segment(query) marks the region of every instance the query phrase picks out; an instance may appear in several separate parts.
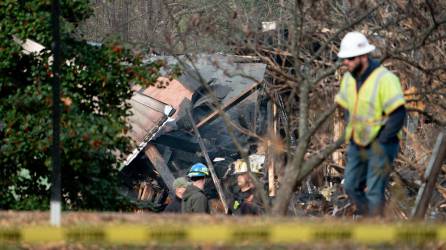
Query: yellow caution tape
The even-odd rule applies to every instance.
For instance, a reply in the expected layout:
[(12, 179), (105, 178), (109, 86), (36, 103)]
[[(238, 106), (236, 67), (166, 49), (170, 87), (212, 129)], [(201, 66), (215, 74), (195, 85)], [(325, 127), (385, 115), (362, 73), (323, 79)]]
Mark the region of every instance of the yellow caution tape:
[(5, 242), (47, 243), (52, 242), (86, 242), (120, 244), (130, 244), (141, 245), (149, 243), (168, 243), (184, 242), (208, 244), (213, 243), (229, 244), (244, 243), (255, 243), (290, 244), (304, 242), (315, 242), (348, 241), (360, 243), (384, 243), (411, 242), (420, 243), (446, 240), (446, 225), (406, 224), (397, 225), (379, 224), (335, 224), (329, 223), (321, 224), (295, 224), (288, 223), (264, 225), (260, 226), (233, 224), (211, 225), (168, 225), (155, 227), (146, 225), (116, 225), (96, 227), (67, 227), (61, 228), (45, 226), (32, 226), (21, 229), (17, 228), (0, 228), (0, 243)]

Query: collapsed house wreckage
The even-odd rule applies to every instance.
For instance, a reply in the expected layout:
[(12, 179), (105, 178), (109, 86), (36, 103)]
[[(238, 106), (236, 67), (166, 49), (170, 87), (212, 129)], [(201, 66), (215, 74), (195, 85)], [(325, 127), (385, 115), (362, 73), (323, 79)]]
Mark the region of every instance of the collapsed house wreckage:
[[(234, 191), (235, 179), (231, 178), (235, 162), (242, 157), (233, 142), (235, 137), (249, 155), (260, 154), (263, 176), (260, 180), (272, 198), (275, 194), (279, 169), (275, 169), (277, 155), (270, 154), (257, 139), (245, 131), (251, 131), (257, 135), (266, 136), (268, 128), (274, 127), (274, 132), (279, 132), (280, 123), (286, 122), (287, 118), (282, 108), (272, 108), (265, 92), (266, 78), (266, 65), (249, 58), (241, 56), (199, 55), (191, 61), (183, 60), (182, 75), (176, 79), (159, 78), (157, 85), (146, 88), (133, 86), (134, 94), (130, 101), (133, 114), (129, 119), (131, 127), (129, 134), (137, 146), (127, 159), (120, 173), (123, 182), (122, 193), (129, 197), (140, 208), (158, 212), (162, 210), (169, 196), (174, 197), (173, 182), (176, 177), (185, 176), (191, 165), (197, 162), (207, 163), (205, 159), (206, 153), (212, 161), (217, 178), (223, 182), (224, 191), (230, 195)], [(326, 171), (319, 176), (325, 179), (323, 185), (304, 184), (292, 199), (290, 208), (295, 215), (310, 216), (344, 216), (353, 213), (352, 204), (343, 192), (341, 183), (343, 169), (342, 157), (336, 151), (333, 161), (341, 163), (330, 166), (336, 172)], [(440, 172), (441, 167), (446, 157), (446, 134), (441, 132), (421, 185), (410, 179), (417, 178), (418, 174), (412, 172), (405, 176), (405, 169), (397, 166), (392, 177), (392, 185), (399, 179), (409, 187), (413, 184), (420, 189), (412, 210), (404, 204), (390, 202), (389, 208), (398, 218), (405, 219), (410, 217), (421, 218), (426, 214), (429, 204), (436, 203), (431, 212), (437, 214), (446, 207), (443, 199), (438, 199), (439, 193), (446, 198), (443, 184), (435, 186), (438, 191), (431, 202), (432, 191)], [(208, 182), (204, 189), (211, 199), (218, 199), (218, 193), (213, 182)], [(228, 117), (232, 125), (227, 124), (216, 109), (216, 104)], [(205, 147), (204, 151), (194, 130), (194, 126), (198, 129)], [(223, 213), (223, 208), (215, 202), (214, 209)], [(414, 190), (409, 196), (414, 199), (417, 192)], [(170, 58), (171, 63), (177, 63), (176, 59)], [(189, 110), (193, 121), (188, 118)], [(280, 95), (276, 101), (280, 104)], [(234, 129), (234, 125), (242, 130)], [(232, 127), (230, 133), (227, 126)]]
[[(232, 170), (230, 164), (242, 157), (233, 142), (234, 137), (248, 154), (257, 153), (256, 140), (240, 130), (249, 130), (261, 134), (265, 132), (265, 120), (266, 110), (261, 99), (266, 97), (257, 91), (263, 84), (266, 65), (248, 60), (244, 57), (217, 55), (199, 55), (190, 61), (171, 58), (163, 58), (170, 63), (182, 63), (182, 75), (176, 79), (160, 77), (155, 85), (145, 88), (133, 86), (134, 94), (130, 101), (132, 114), (128, 121), (131, 125), (130, 136), (137, 146), (127, 158), (120, 174), (124, 184), (122, 192), (140, 207), (155, 211), (161, 210), (168, 196), (173, 197), (173, 182), (176, 177), (185, 176), (191, 165), (197, 162), (206, 163), (203, 151), (193, 130), (194, 126), (199, 130), (206, 152), (212, 160), (217, 178), (226, 181)], [(240, 128), (228, 130), (228, 126), (216, 109), (217, 105), (224, 111), (231, 123)], [(208, 182), (205, 189), (210, 198), (218, 198), (214, 183)], [(193, 122), (188, 115), (189, 110), (192, 115)]]

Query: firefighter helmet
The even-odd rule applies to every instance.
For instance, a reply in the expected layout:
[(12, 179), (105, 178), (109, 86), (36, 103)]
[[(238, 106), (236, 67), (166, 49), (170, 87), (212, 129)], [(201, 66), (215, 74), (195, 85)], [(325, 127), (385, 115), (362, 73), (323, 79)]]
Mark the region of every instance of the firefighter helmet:
[[(250, 169), (252, 173), (261, 174), (262, 172), (263, 167), (265, 159), (265, 155), (261, 155), (253, 154), (255, 155), (251, 155), (247, 158), (249, 159)], [(240, 174), (248, 172), (248, 167), (246, 162), (242, 159), (239, 159), (233, 163), (234, 165), (234, 174)]]
[(209, 175), (209, 171), (205, 164), (199, 163), (195, 163), (191, 168), (188, 174), (188, 177), (205, 177)]

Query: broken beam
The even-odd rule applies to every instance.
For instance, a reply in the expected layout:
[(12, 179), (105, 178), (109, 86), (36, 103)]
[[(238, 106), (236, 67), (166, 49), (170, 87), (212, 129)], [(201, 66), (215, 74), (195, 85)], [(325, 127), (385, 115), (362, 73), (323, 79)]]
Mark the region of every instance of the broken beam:
[(202, 138), (197, 127), (194, 122), (193, 119), (191, 112), (188, 109), (188, 115), (198, 141), (203, 154), (204, 155), (207, 162), (208, 167), (210, 171), (212, 179), (214, 183), (225, 211), (225, 214), (228, 214), (229, 211), (228, 208), (225, 195), (221, 186), (220, 180), (216, 174), (214, 167), (211, 161), (205, 146)]
[(417, 197), (415, 206), (412, 212), (412, 218), (417, 219), (423, 219), (428, 208), (430, 199), (432, 195), (432, 192), (436, 182), (437, 182), (437, 178), (443, 164), (443, 162), (446, 156), (446, 136), (444, 132), (441, 132), (437, 138), (429, 164), (425, 171), (423, 183), (420, 188)]
[(174, 195), (175, 191), (173, 187), (174, 177), (163, 158), (163, 157), (159, 152), (156, 147), (152, 144), (148, 144), (145, 150), (145, 154), (151, 162), (154, 167), (161, 176), (165, 184), (166, 184), (170, 191), (170, 195)]
[[(248, 89), (243, 92), (238, 96), (233, 97), (228, 103), (224, 104), (221, 108), (222, 112), (224, 112), (228, 110), (239, 103), (247, 97), (254, 92), (260, 87), (260, 83), (256, 83)], [(208, 123), (214, 120), (218, 117), (219, 113), (219, 110), (215, 110), (201, 121), (196, 124), (197, 128), (199, 128)]]
[[(275, 173), (275, 170), (277, 158), (277, 154), (275, 149), (276, 145), (273, 145), (272, 142), (273, 138), (269, 138), (267, 145), (267, 154), (265, 162), (267, 167), (268, 189), (268, 194), (271, 198), (276, 196)], [(275, 103), (269, 100), (267, 108), (267, 115), (268, 131), (272, 137), (276, 137), (277, 129), (277, 121), (276, 117), (277, 111), (277, 107)]]

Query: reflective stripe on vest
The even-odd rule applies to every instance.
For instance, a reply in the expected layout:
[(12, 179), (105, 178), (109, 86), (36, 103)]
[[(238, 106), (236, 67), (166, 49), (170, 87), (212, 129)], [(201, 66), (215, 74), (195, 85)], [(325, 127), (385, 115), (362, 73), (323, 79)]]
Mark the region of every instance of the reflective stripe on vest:
[[(370, 96), (369, 102), (375, 105), (369, 105), (369, 109), (367, 115), (364, 117), (358, 114), (358, 110), (354, 113), (352, 117), (354, 120), (357, 115), (365, 120), (359, 120), (359, 121), (364, 132), (358, 130), (357, 136), (360, 138), (355, 138), (355, 134), (353, 134), (355, 142), (359, 144), (364, 146), (370, 143), (373, 138), (371, 138), (374, 129), (373, 128), (377, 126), (381, 127), (381, 126), (385, 124), (386, 120), (381, 117), (378, 119), (376, 119), (375, 115), (377, 103), (377, 98), (379, 83), (381, 79), (388, 71), (385, 69), (380, 71), (373, 82), (373, 90)], [(359, 98), (359, 94), (358, 92), (357, 98)], [(355, 132), (353, 129), (353, 133)], [(356, 86), (356, 81), (355, 84)]]
[[(349, 141), (353, 135), (353, 140), (359, 145), (364, 146), (368, 145), (377, 135), (381, 127), (386, 122), (386, 118), (383, 114), (384, 107), (392, 105), (395, 101), (391, 99), (389, 100), (385, 100), (383, 105), (379, 99), (380, 80), (387, 74), (393, 74), (381, 66), (374, 70), (359, 89), (359, 91), (356, 90), (356, 81), (348, 72), (343, 78), (340, 91), (336, 99), (338, 103), (346, 105), (350, 115), (349, 123), (346, 128), (346, 140)], [(399, 84), (399, 81), (395, 82), (390, 82), (385, 84)], [(396, 100), (400, 100), (401, 96), (399, 94)]]

